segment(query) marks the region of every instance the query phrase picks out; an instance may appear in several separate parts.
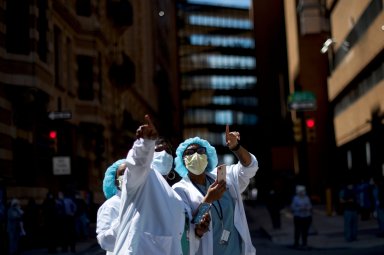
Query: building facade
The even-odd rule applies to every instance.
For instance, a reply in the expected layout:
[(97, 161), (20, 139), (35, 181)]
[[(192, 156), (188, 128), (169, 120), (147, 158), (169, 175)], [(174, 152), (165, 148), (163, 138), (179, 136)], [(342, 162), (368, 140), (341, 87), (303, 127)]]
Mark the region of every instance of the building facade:
[(380, 0), (354, 0), (348, 1), (344, 0), (334, 1), (328, 0), (326, 2), (330, 20), (331, 30), (329, 41), (330, 45), (327, 52), (331, 68), (328, 80), (328, 99), (332, 106), (335, 134), (341, 177), (352, 176), (357, 180), (368, 179), (374, 177), (384, 177), (384, 160), (382, 156), (384, 151), (384, 131), (383, 127), (384, 105), (383, 95), (384, 91), (384, 1)]
[(290, 200), (291, 184), (294, 178), (295, 169), (294, 144), (291, 130), (292, 124), (291, 113), (288, 108), (287, 100), (290, 93), (288, 79), (286, 42), (284, 5), (284, 1), (261, 1), (253, 0), (251, 15), (254, 25), (253, 29), (256, 45), (255, 50), (256, 54), (257, 64), (256, 70), (258, 90), (261, 125), (261, 135), (257, 143), (262, 149), (260, 156), (262, 167), (258, 173), (256, 180), (259, 190), (259, 196), (261, 200), (270, 199), (269, 195), (272, 191), (276, 194), (283, 194), (286, 201)]
[(0, 169), (1, 186), (6, 189), (7, 196), (23, 198), (27, 196), (42, 199), (47, 191), (78, 190), (94, 192), (96, 201), (102, 201), (101, 185), (106, 167), (118, 159), (124, 158), (134, 139), (136, 128), (143, 123), (145, 114), (150, 114), (160, 130), (173, 130), (175, 135), (179, 133), (179, 122), (168, 111), (177, 112), (177, 96), (174, 92), (177, 85), (176, 52), (173, 44), (164, 44), (165, 38), (175, 37), (175, 10), (173, 1), (131, 1), (127, 0), (109, 1), (79, 0), (75, 1), (19, 0), (0, 0), (1, 17), (0, 44), (0, 137)]
[(293, 152), (295, 174), (298, 178), (298, 182), (307, 186), (308, 193), (318, 201), (324, 202), (327, 197), (327, 191), (335, 185), (334, 173), (338, 171), (336, 163), (331, 108), (328, 101), (327, 78), (329, 72), (327, 56), (320, 52), (323, 44), (329, 36), (329, 20), (325, 2), (321, 0), (303, 0), (293, 1), (285, 0), (284, 5), (288, 70), (288, 76), (290, 100), (287, 100), (292, 120), (292, 128), (294, 137)]

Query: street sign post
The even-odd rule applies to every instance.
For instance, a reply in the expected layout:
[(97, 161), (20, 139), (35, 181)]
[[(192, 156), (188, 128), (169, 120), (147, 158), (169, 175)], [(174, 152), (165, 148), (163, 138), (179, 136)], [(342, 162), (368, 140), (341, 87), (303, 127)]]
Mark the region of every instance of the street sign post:
[(72, 113), (68, 111), (64, 111), (58, 112), (59, 111), (55, 111), (53, 112), (49, 112), (48, 114), (48, 118), (52, 120), (58, 120), (71, 119), (72, 117)]
[(56, 156), (52, 158), (53, 168), (53, 174), (56, 175), (70, 175), (71, 173), (71, 162), (70, 157), (66, 156)]

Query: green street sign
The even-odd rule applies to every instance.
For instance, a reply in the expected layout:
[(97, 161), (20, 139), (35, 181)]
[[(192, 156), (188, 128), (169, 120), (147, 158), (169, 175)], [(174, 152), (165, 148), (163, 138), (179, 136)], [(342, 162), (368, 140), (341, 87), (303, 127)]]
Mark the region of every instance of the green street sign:
[(314, 93), (309, 91), (297, 91), (288, 96), (288, 107), (290, 110), (301, 111), (309, 111), (316, 110), (317, 106), (316, 99), (316, 97)]

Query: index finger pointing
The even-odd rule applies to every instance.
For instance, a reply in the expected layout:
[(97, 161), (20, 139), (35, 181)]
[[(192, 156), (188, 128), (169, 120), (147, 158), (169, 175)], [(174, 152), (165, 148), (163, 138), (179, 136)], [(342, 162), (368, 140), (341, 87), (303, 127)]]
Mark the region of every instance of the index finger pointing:
[(229, 126), (230, 125), (226, 124), (226, 136), (230, 135), (229, 134)]
[(145, 118), (147, 122), (150, 127), (154, 128), (154, 125), (149, 115), (147, 115), (149, 114), (145, 115)]

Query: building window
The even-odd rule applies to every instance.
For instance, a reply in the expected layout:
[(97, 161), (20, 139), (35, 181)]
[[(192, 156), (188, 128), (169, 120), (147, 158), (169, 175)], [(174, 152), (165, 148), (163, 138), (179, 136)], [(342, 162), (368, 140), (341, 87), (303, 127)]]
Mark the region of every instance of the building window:
[(198, 109), (192, 109), (186, 111), (184, 115), (184, 121), (187, 125), (204, 124), (226, 125), (227, 124), (231, 125), (235, 123), (239, 125), (256, 125), (258, 121), (257, 116), (254, 114), (237, 111), (227, 110), (220, 110)]
[(5, 16), (6, 23), (6, 36), (5, 41), (7, 52), (18, 54), (22, 54), (26, 55), (30, 53), (30, 49), (29, 22), (29, 1), (21, 0), (6, 0), (6, 18)]
[(252, 49), (255, 47), (253, 38), (242, 37), (244, 38), (233, 36), (232, 36), (210, 35), (198, 34), (192, 34), (189, 39), (191, 43), (191, 45), (208, 46), (213, 46), (231, 48), (239, 48)]
[(47, 36), (48, 25), (47, 14), (47, 0), (39, 0), (38, 3), (38, 12), (37, 25), (37, 29), (39, 34), (38, 45), (38, 49), (37, 49), (40, 60), (44, 62), (47, 62), (47, 55), (48, 51)]
[(340, 114), (346, 109), (360, 98), (365, 94), (370, 91), (376, 86), (380, 84), (380, 83), (384, 78), (384, 62), (378, 66), (373, 68), (369, 71), (364, 72), (363, 74), (359, 76), (360, 78), (356, 86), (352, 89), (335, 104), (334, 112), (335, 116)]
[(66, 43), (66, 53), (67, 75), (67, 88), (69, 92), (73, 92), (73, 86), (72, 81), (73, 83), (72, 76), (73, 67), (72, 56), (72, 42), (70, 38), (67, 38)]
[(59, 27), (55, 26), (54, 29), (54, 58), (55, 78), (55, 85), (58, 86), (62, 86), (62, 51), (61, 30)]
[(256, 68), (256, 60), (254, 57), (248, 56), (223, 55), (213, 54), (194, 54), (183, 59), (183, 68), (201, 68), (224, 69), (243, 69), (248, 70)]
[(192, 77), (187, 76), (183, 77), (182, 82), (182, 89), (185, 90), (211, 89), (220, 90), (246, 89), (253, 89), (255, 86), (257, 81), (256, 77), (252, 76), (243, 76), (238, 75), (238, 76), (232, 75), (234, 76), (226, 75), (212, 75), (208, 76), (204, 75), (197, 75)]
[(103, 95), (103, 70), (102, 59), (102, 55), (100, 52), (98, 55), (98, 82), (99, 86), (98, 95), (99, 102), (102, 103)]
[(91, 0), (77, 0), (76, 3), (76, 14), (80, 16), (89, 17), (91, 16), (92, 11), (91, 4)]
[(365, 146), (366, 148), (366, 160), (367, 166), (370, 166), (371, 164), (371, 153), (370, 144), (368, 141), (365, 145), (367, 146)]
[[(210, 5), (220, 5), (228, 7), (240, 8), (245, 9), (249, 9), (250, 7), (250, 1), (227, 1), (209, 0), (188, 0), (187, 2), (195, 4)], [(220, 3), (221, 1), (221, 5)]]
[(188, 18), (188, 23), (192, 25), (202, 26), (217, 27), (231, 28), (240, 29), (251, 29), (253, 26), (250, 20), (248, 19), (240, 19), (224, 17), (220, 17), (201, 15), (190, 15)]
[(348, 170), (351, 170), (352, 168), (352, 153), (349, 149), (347, 152), (347, 162)]
[(77, 63), (78, 69), (77, 73), (78, 85), (78, 95), (79, 99), (92, 101), (94, 99), (93, 78), (93, 58), (88, 56), (80, 55), (78, 56), (77, 57)]
[(216, 105), (226, 105), (231, 106), (235, 105), (248, 106), (256, 107), (258, 103), (257, 100), (258, 102), (257, 98), (253, 97), (241, 97), (221, 96), (213, 96), (212, 99), (212, 103)]
[(133, 8), (129, 0), (121, 0), (115, 1), (117, 0), (113, 1), (107, 1), (107, 16), (112, 19), (113, 23), (117, 26), (131, 26), (133, 22)]
[(356, 23), (347, 36), (341, 47), (336, 51), (335, 55), (334, 68), (339, 64), (340, 64), (351, 48), (362, 38), (369, 27), (383, 11), (383, 4), (382, 0), (372, 0), (371, 2), (362, 14)]

